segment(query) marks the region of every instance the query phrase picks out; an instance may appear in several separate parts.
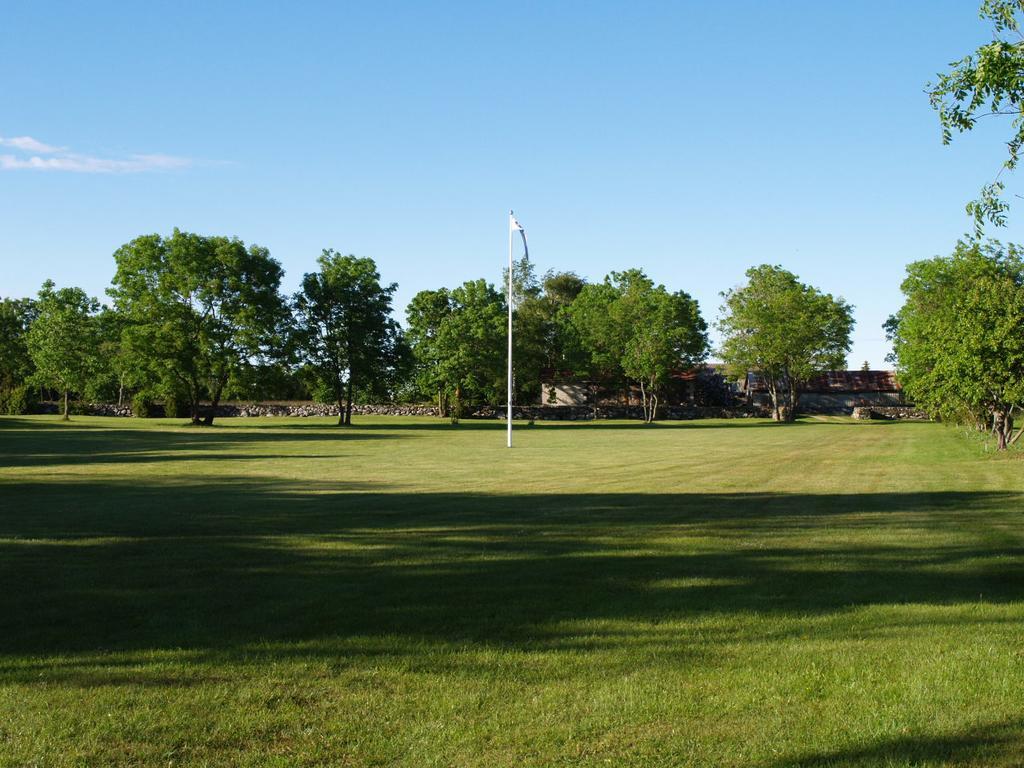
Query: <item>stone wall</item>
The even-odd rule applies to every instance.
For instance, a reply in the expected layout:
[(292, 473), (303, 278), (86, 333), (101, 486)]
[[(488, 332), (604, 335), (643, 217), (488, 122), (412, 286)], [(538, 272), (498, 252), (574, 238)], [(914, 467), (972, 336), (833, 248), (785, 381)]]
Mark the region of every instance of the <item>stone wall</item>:
[[(274, 416), (287, 417), (336, 417), (340, 414), (338, 405), (312, 402), (300, 403), (227, 403), (219, 405), (215, 412), (215, 417), (270, 417)], [(436, 416), (436, 408), (429, 406), (391, 404), (375, 405), (359, 405), (353, 404), (352, 415), (424, 416)]]
[(852, 418), (866, 420), (870, 419), (883, 420), (918, 420), (925, 421), (930, 420), (928, 414), (912, 406), (864, 406), (853, 408)]
[[(514, 406), (513, 420), (558, 421), (581, 421), (615, 419), (641, 420), (644, 416), (640, 406), (598, 406), (561, 405), (557, 406)], [(338, 417), (338, 405), (309, 402), (285, 403), (225, 403), (218, 406), (215, 417)], [(658, 407), (658, 420), (677, 420), (743, 418), (768, 415), (761, 409), (746, 407), (717, 407), (680, 405)], [(911, 406), (893, 406), (872, 405), (854, 407), (851, 412), (854, 419), (905, 420), (930, 420), (926, 413)], [(437, 409), (432, 406), (392, 404), (376, 405), (353, 405), (353, 415), (420, 416), (437, 416)], [(74, 413), (99, 416), (126, 417), (133, 416), (129, 405), (75, 403), (72, 409)], [(506, 408), (485, 405), (464, 407), (464, 418), (505, 420)], [(34, 411), (43, 414), (60, 414), (61, 404), (53, 402), (41, 402)]]
[[(643, 419), (643, 410), (637, 406), (605, 406), (597, 407), (564, 405), (560, 406), (513, 406), (513, 420), (543, 420), (576, 421), (599, 419)], [(260, 404), (256, 403), (229, 403), (218, 406), (216, 417), (253, 417), (282, 416), (287, 417), (338, 416), (339, 410), (337, 404), (299, 403)], [(686, 420), (704, 418), (736, 418), (756, 415), (748, 409), (683, 406), (668, 406), (659, 409), (658, 418), (668, 420)], [(385, 404), (381, 405), (353, 405), (353, 415), (420, 416), (437, 416), (437, 409), (432, 406)], [(505, 407), (484, 406), (464, 406), (463, 417), (467, 419), (494, 419), (503, 420), (507, 417)]]
[(860, 407), (897, 407), (904, 406), (901, 393), (897, 392), (869, 392), (847, 393), (802, 392), (799, 396), (798, 411), (802, 413), (827, 414), (851, 414), (854, 409)]
[[(899, 392), (854, 392), (840, 393), (800, 392), (797, 410), (799, 414), (850, 415), (856, 408), (875, 408), (906, 407)], [(771, 408), (771, 398), (767, 392), (756, 392), (750, 398), (751, 402), (758, 407), (767, 410)]]
[[(612, 419), (643, 419), (643, 412), (640, 406), (561, 406), (513, 406), (513, 420), (582, 421)], [(339, 413), (338, 405), (311, 402), (251, 403), (230, 402), (219, 404), (214, 415), (218, 418), (231, 417), (337, 417)], [(658, 407), (658, 420), (687, 420), (707, 418), (743, 418), (764, 414), (745, 407), (707, 407), (682, 405)], [(353, 415), (420, 416), (437, 416), (437, 407), (418, 405), (383, 404), (379, 405), (353, 405)], [(130, 405), (120, 406), (109, 404), (86, 404), (78, 403), (73, 405), (73, 412), (89, 415), (127, 417), (132, 416)], [(485, 405), (464, 407), (463, 418), (505, 420), (506, 408)], [(59, 403), (40, 403), (37, 412), (47, 414), (60, 413)], [(162, 405), (156, 405), (156, 416), (162, 416)]]
[[(639, 406), (602, 406), (596, 407), (571, 405), (559, 406), (513, 406), (513, 420), (544, 420), (575, 421), (613, 419), (628, 419), (639, 420), (643, 419), (643, 409)], [(682, 406), (659, 406), (657, 416), (658, 420), (687, 420), (707, 418), (744, 418), (759, 415), (749, 408), (741, 407), (732, 408), (718, 407)], [(490, 419), (504, 420), (506, 416), (506, 409), (502, 407), (480, 406), (464, 409), (467, 418)]]

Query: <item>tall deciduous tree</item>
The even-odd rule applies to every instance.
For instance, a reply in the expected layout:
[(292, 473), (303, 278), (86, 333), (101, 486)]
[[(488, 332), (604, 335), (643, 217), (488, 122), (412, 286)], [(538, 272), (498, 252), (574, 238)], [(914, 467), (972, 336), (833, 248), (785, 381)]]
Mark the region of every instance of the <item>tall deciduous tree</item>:
[(0, 410), (10, 410), (9, 399), (17, 388), (25, 388), (34, 370), (28, 346), (28, 330), (37, 314), (37, 309), (34, 301), (30, 299), (17, 299), (5, 298), (0, 301)]
[[(117, 268), (110, 294), (126, 319), (125, 344), (138, 365), (160, 380), (165, 391), (182, 392), (188, 401), (193, 424), (213, 424), (215, 411), (229, 378), (242, 368), (281, 350), (281, 329), (288, 312), (278, 290), (283, 270), (264, 247), (246, 246), (236, 238), (202, 236), (177, 230), (167, 239), (157, 235), (140, 236), (114, 253)], [(200, 402), (207, 396), (212, 406), (203, 418)]]
[(684, 292), (670, 293), (660, 284), (636, 296), (632, 313), (638, 322), (626, 343), (622, 364), (626, 375), (640, 383), (645, 419), (649, 424), (654, 420), (657, 410), (659, 391), (672, 372), (690, 368), (705, 358), (708, 345), (705, 322), (701, 316), (697, 302)]
[(621, 286), (613, 283), (619, 273), (614, 273), (602, 282), (586, 284), (567, 310), (567, 315), (585, 352), (588, 373), (594, 378), (617, 380), (623, 378), (622, 363), (626, 342), (630, 329), (619, 322), (612, 309), (621, 294)]
[[(979, 16), (993, 25), (993, 36), (991, 41), (977, 48), (975, 52), (951, 64), (948, 71), (939, 75), (937, 81), (928, 85), (930, 100), (940, 119), (943, 142), (949, 145), (955, 133), (971, 131), (981, 117), (1004, 116), (1011, 118), (1011, 135), (1007, 142), (1008, 156), (1004, 163), (1004, 169), (1012, 170), (1017, 166), (1024, 141), (1024, 35), (1022, 31), (1023, 0), (983, 0)], [(1000, 226), (1005, 224), (1008, 206), (1003, 197), (1004, 183), (997, 175), (996, 180), (982, 188), (979, 198), (968, 204), (967, 209), (974, 219), (976, 235), (980, 236), (986, 220)]]
[(96, 318), (97, 348), (97, 364), (90, 378), (87, 388), (88, 397), (101, 401), (116, 400), (118, 407), (125, 403), (126, 390), (144, 382), (144, 372), (137, 367), (137, 362), (126, 348), (123, 338), (126, 323), (123, 314), (110, 307), (104, 307)]
[(777, 266), (762, 265), (746, 271), (747, 284), (724, 293), (723, 314), (718, 325), (725, 340), (721, 350), (722, 358), (736, 374), (744, 375), (751, 370), (763, 378), (771, 395), (773, 419), (780, 421), (792, 421), (796, 415), (799, 389), (811, 376), (830, 369), (844, 368), (854, 322), (851, 306), (843, 300), (801, 283), (795, 275)]
[(99, 301), (88, 296), (82, 289), (74, 287), (57, 289), (52, 281), (47, 280), (39, 293), (37, 307), (38, 314), (28, 331), (28, 348), (36, 370), (35, 376), (42, 385), (62, 392), (64, 421), (69, 419), (69, 396), (71, 392), (82, 392), (96, 364), (97, 346), (98, 339), (95, 314), (99, 308)]
[(960, 242), (952, 255), (909, 264), (902, 288), (905, 298), (904, 307), (885, 324), (893, 343), (901, 384), (915, 403), (933, 414), (951, 420), (972, 419), (992, 429), (999, 449), (1005, 449), (1012, 436), (1014, 410), (1024, 404), (1024, 266), (1020, 247), (991, 241), (985, 244)]
[[(545, 366), (547, 356), (545, 346), (548, 321), (547, 310), (542, 291), (542, 286), (536, 275), (533, 263), (525, 256), (513, 264), (513, 332), (514, 400), (520, 402), (532, 400), (539, 394), (542, 370)], [(507, 293), (508, 277), (506, 268), (503, 275), (502, 284), (505, 295), (505, 302), (509, 300)]]
[(324, 385), (332, 391), (339, 406), (339, 425), (351, 424), (353, 393), (387, 377), (398, 361), (401, 335), (397, 323), (391, 319), (391, 301), (398, 284), (382, 285), (373, 259), (340, 254), (332, 250), (324, 250), (318, 261), (320, 271), (304, 275), (301, 291), (294, 298), (296, 325), (295, 336), (300, 354)]
[(415, 295), (406, 310), (407, 324), (406, 336), (412, 349), (414, 363), (413, 372), (416, 387), (421, 392), (437, 398), (437, 415), (444, 417), (449, 416), (449, 388), (442, 365), (444, 352), (441, 346), (441, 327), (453, 310), (450, 292), (443, 288), (438, 290), (424, 290)]
[(544, 320), (544, 340), (545, 366), (555, 370), (563, 369), (574, 370), (585, 366), (585, 356), (577, 333), (568, 316), (568, 310), (585, 286), (587, 282), (575, 273), (548, 271), (541, 281), (542, 294), (540, 298), (541, 310)]
[(483, 279), (467, 282), (453, 290), (423, 291), (415, 296), (407, 309), (408, 337), (416, 363), (417, 380), (422, 390), (436, 394), (439, 404), (439, 413), (450, 415), (454, 424), (459, 421), (465, 401), (475, 399), (497, 404), (504, 389), (507, 322), (506, 305), (503, 295)]
[(700, 314), (697, 302), (684, 292), (671, 293), (662, 285), (656, 285), (639, 269), (609, 274), (603, 283), (583, 286), (567, 311), (585, 349), (589, 350), (592, 370), (599, 376), (610, 378), (624, 378), (639, 383), (645, 421), (650, 422), (655, 418), (660, 388), (672, 372), (692, 367), (707, 355), (707, 326)]
[(504, 390), (507, 323), (506, 306), (503, 296), (483, 279), (466, 282), (450, 292), (451, 311), (440, 325), (437, 340), (440, 363), (440, 376), (447, 384), (454, 406), (452, 412), (453, 421), (457, 422), (461, 415), (464, 402), (469, 396), (496, 403)]

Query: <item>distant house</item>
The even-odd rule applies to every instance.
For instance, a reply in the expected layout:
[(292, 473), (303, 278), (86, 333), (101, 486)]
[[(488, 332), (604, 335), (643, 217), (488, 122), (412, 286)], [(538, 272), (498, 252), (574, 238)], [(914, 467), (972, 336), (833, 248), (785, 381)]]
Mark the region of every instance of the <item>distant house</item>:
[[(850, 414), (854, 407), (867, 405), (892, 406), (905, 404), (903, 392), (894, 371), (874, 370), (870, 371), (846, 370), (842, 371), (829, 371), (813, 378), (800, 390), (798, 410), (805, 413)], [(771, 402), (766, 383), (759, 375), (751, 372), (741, 384), (741, 392), (750, 404), (760, 407), (769, 407)]]
[[(574, 371), (548, 369), (541, 372), (541, 389), (537, 404), (544, 406), (602, 406), (641, 405), (642, 397), (639, 385), (631, 383), (590, 380), (578, 376)], [(662, 405), (677, 405), (708, 404), (708, 400), (714, 400), (713, 405), (725, 405), (735, 403), (739, 398), (739, 388), (724, 377), (722, 364), (708, 363), (693, 369), (673, 372), (660, 389), (659, 398)]]

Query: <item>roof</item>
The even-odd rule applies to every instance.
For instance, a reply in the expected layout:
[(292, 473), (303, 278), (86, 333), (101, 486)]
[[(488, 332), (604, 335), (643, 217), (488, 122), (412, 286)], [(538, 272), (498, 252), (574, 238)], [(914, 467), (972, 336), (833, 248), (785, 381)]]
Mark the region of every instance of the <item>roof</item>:
[[(545, 384), (560, 383), (583, 383), (584, 379), (577, 376), (576, 372), (570, 369), (561, 369), (543, 368), (540, 373), (541, 382)], [(704, 370), (714, 373), (724, 373), (724, 365), (717, 363), (710, 364), (702, 364), (696, 367), (685, 370), (674, 370), (670, 372), (669, 378), (685, 381), (695, 381)]]
[[(897, 392), (902, 390), (894, 371), (880, 370), (862, 371), (856, 370), (827, 371), (810, 379), (800, 391), (807, 392), (835, 393), (844, 392)], [(749, 373), (747, 379), (747, 390), (753, 392), (763, 392), (768, 390), (759, 374)]]

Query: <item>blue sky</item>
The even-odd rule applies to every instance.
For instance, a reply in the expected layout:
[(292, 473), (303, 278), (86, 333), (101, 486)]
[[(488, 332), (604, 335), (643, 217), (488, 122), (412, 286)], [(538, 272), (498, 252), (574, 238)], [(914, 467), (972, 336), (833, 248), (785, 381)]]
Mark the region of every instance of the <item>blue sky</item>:
[[(137, 235), (181, 229), (232, 236), (267, 246), (287, 271), (284, 288), (291, 292), (325, 246), (374, 258), (385, 280), (399, 282), (398, 315), (415, 292), (482, 276), (497, 281), (505, 258), (507, 209), (515, 207), (539, 269), (570, 269), (597, 281), (610, 270), (641, 266), (656, 280), (696, 295), (709, 322), (718, 315), (719, 292), (740, 283), (748, 266), (775, 262), (855, 305), (858, 323), (849, 365), (883, 366), (887, 348), (880, 325), (900, 304), (899, 284), (907, 262), (947, 252), (970, 226), (962, 205), (999, 170), (1007, 128), (992, 123), (944, 148), (924, 83), (991, 34), (977, 18), (977, 2), (532, 3), (7, 3), (0, 10), (0, 192), (0, 296), (33, 295), (47, 277), (102, 295), (113, 272), (112, 251)], [(1020, 239), (1013, 225), (1000, 238)]]

